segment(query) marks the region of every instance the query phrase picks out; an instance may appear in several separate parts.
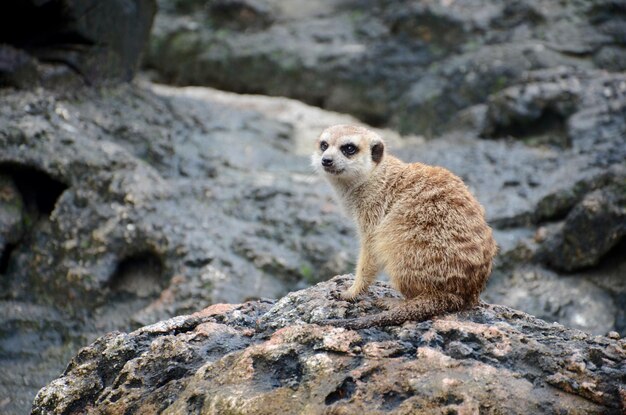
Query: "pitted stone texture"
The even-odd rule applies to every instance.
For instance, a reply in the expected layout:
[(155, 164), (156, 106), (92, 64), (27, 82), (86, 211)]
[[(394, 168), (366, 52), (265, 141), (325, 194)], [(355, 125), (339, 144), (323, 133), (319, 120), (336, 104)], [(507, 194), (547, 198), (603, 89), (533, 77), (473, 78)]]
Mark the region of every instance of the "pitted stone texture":
[(336, 299), (336, 292), (352, 281), (350, 276), (341, 276), (307, 289), (290, 294), (276, 303), (254, 302), (237, 305), (218, 305), (191, 316), (183, 316), (126, 334), (115, 333), (105, 336), (79, 352), (63, 375), (40, 391), (35, 401), (34, 414), (155, 412), (216, 414), (234, 411), (241, 414), (310, 413), (440, 413), (444, 411), (494, 413), (524, 413), (619, 414), (625, 409), (626, 341), (591, 335), (546, 322), (507, 307), (482, 304), (474, 309), (418, 323), (408, 322), (401, 326), (355, 331), (316, 325), (318, 319), (380, 311), (373, 304), (377, 297), (394, 295), (389, 286), (378, 282), (368, 295), (353, 304)]

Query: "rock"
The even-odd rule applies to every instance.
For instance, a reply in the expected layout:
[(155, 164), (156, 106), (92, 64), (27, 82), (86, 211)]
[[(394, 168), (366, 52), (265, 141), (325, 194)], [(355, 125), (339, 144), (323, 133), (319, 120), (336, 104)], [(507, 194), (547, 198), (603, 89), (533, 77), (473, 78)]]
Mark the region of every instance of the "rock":
[(626, 106), (626, 77), (622, 74), (613, 74), (600, 71), (577, 71), (566, 67), (541, 71), (529, 72), (519, 84), (508, 88), (492, 96), (489, 101), (482, 135), (489, 137), (504, 137), (508, 136), (524, 140), (530, 144), (550, 144), (572, 149), (574, 154), (594, 153), (596, 158), (595, 164), (607, 166), (623, 161), (626, 155), (623, 144), (626, 125), (624, 114)]
[(401, 2), (335, 0), (314, 6), (303, 0), (245, 0), (205, 2), (188, 2), (184, 8), (179, 0), (162, 0), (145, 63), (159, 81), (184, 85), (206, 85), (237, 92), (288, 96), (325, 108), (350, 113), (371, 124), (391, 126), (402, 131), (435, 136), (447, 128), (458, 111), (483, 102), (488, 96), (513, 84), (527, 71), (565, 66), (583, 69), (599, 68), (619, 71), (626, 68), (625, 40), (621, 28), (625, 22), (623, 6), (611, 0), (597, 0), (586, 2), (539, 3), (533, 0), (510, 2), (479, 0), (446, 3), (413, 1)]
[[(555, 123), (562, 123), (579, 109), (579, 102), (584, 89), (579, 78), (561, 70), (554, 73), (554, 79), (547, 80), (539, 79), (532, 75), (528, 82), (508, 88), (492, 97), (488, 105), (487, 118), (487, 124), (483, 129), (483, 135), (494, 137), (511, 136), (518, 138), (535, 134), (532, 127), (548, 129), (553, 128)], [(533, 75), (542, 73), (537, 71)]]
[[(7, 318), (21, 308), (19, 323), (9, 319), (0, 331), (0, 355), (7, 370), (0, 380), (0, 396), (11, 396), (10, 402), (0, 402), (0, 413), (22, 413), (27, 411), (37, 390), (60, 372), (76, 349), (109, 330), (128, 330), (223, 301), (238, 302), (249, 298), (276, 297), (352, 268), (354, 243), (350, 228), (332, 202), (330, 190), (310, 174), (309, 147), (321, 126), (339, 122), (356, 122), (353, 118), (312, 109), (301, 104), (255, 98), (250, 102), (212, 90), (192, 91), (148, 85), (120, 85), (99, 90), (84, 89), (59, 95), (44, 89), (25, 91), (0, 90), (0, 195), (1, 281), (0, 308), (7, 309)], [(41, 324), (41, 308), (56, 316), (53, 324)], [(19, 352), (29, 343), (29, 354)]]
[[(266, 297), (275, 298), (354, 268), (356, 244), (351, 225), (340, 213), (329, 188), (309, 170), (311, 144), (320, 130), (331, 124), (357, 122), (353, 117), (329, 112), (288, 99), (233, 94), (204, 88), (176, 88), (142, 82), (93, 90), (85, 88), (59, 93), (44, 89), (0, 91), (0, 174), (22, 201), (21, 218), (12, 213), (8, 223), (23, 223), (18, 239), (3, 253), (1, 306), (11, 314), (18, 308), (25, 310), (18, 322), (10, 319), (0, 337), (3, 353), (12, 357), (5, 377), (0, 378), (0, 396), (12, 396), (11, 400), (0, 411), (24, 413), (37, 390), (60, 372), (71, 354), (103, 333), (118, 330), (126, 331), (221, 302), (235, 303)], [(527, 73), (513, 88), (520, 92), (515, 105), (497, 95), (469, 111), (474, 120), (431, 141), (386, 130), (380, 131), (392, 152), (407, 161), (418, 161), (445, 166), (463, 178), (484, 205), (501, 249), (486, 297), (596, 334), (626, 333), (624, 263), (618, 254), (623, 242), (593, 254), (598, 265), (568, 274), (537, 255), (564, 227), (563, 223), (589, 195), (619, 183), (623, 137), (620, 132), (620, 83), (624, 76), (598, 71), (563, 69)], [(568, 85), (576, 79), (581, 85), (576, 105), (564, 112), (563, 128), (570, 144), (509, 138), (480, 139), (476, 127), (497, 120), (486, 115), (518, 108), (530, 114), (544, 102), (556, 108), (563, 107), (564, 98), (549, 88), (524, 96), (523, 90), (550, 84)], [(449, 346), (455, 356), (472, 355), (466, 344), (456, 342)], [(369, 354), (396, 353), (368, 346)], [(31, 342), (30, 353), (20, 354), (21, 345)], [(47, 309), (54, 318), (38, 324)], [(607, 101), (605, 89), (616, 99)]]
[(557, 321), (565, 326), (581, 330), (591, 334), (602, 335), (607, 333), (616, 327), (619, 305), (611, 293), (597, 286), (597, 282), (585, 275), (572, 275), (565, 277), (536, 266), (525, 266), (504, 272), (496, 270), (489, 280), (489, 286), (484, 295), (487, 301), (498, 301), (511, 307), (522, 308), (536, 317), (550, 321)]
[(110, 333), (82, 350), (73, 358), (63, 375), (41, 390), (35, 400), (32, 414), (64, 414), (74, 412), (107, 412), (223, 413), (229, 411), (248, 413), (386, 413), (426, 411), (483, 411), (487, 413), (622, 413), (626, 408), (624, 379), (626, 356), (626, 343), (622, 340), (600, 336), (595, 337), (557, 324), (550, 324), (513, 309), (483, 303), (474, 309), (418, 323), (410, 322), (395, 327), (354, 331), (316, 325), (320, 319), (359, 315), (378, 311), (373, 304), (374, 298), (394, 295), (389, 286), (378, 282), (368, 295), (353, 304), (335, 299), (336, 293), (352, 281), (343, 275), (302, 291), (292, 293), (277, 302), (258, 301), (236, 305), (214, 305), (194, 315), (177, 317), (128, 333)]
[[(308, 156), (290, 156), (291, 164), (282, 164), (290, 150), (290, 130), (284, 123), (276, 122), (250, 111), (223, 116), (228, 107), (212, 104), (205, 108), (182, 96), (166, 98), (135, 87), (122, 87), (106, 96), (91, 91), (89, 100), (55, 99), (42, 91), (7, 97), (2, 117), (0, 170), (21, 181), (37, 213), (27, 237), (14, 249), (10, 259), (15, 271), (6, 276), (12, 283), (15, 298), (24, 298), (36, 290), (36, 297), (47, 303), (64, 304), (69, 307), (94, 309), (128, 292), (141, 293), (132, 287), (151, 284), (155, 291), (136, 296), (144, 308), (169, 286), (173, 275), (183, 273), (197, 282), (179, 283), (171, 293), (202, 298), (206, 301), (242, 300), (250, 296), (277, 296), (289, 285), (298, 288), (306, 276), (310, 284), (323, 276), (318, 272), (336, 260), (322, 253), (349, 251), (352, 245), (349, 229), (337, 213), (326, 215), (320, 211), (329, 203), (307, 185)], [(241, 280), (236, 284), (209, 280), (221, 274), (239, 274)], [(321, 237), (320, 229), (337, 228), (341, 233), (335, 241)], [(193, 294), (179, 291), (184, 287), (193, 288)], [(334, 273), (350, 266), (344, 261)], [(176, 105), (182, 113), (173, 112), (168, 106)], [(239, 145), (231, 145), (235, 135)], [(259, 142), (261, 131), (265, 141)]]
[(84, 344), (98, 337), (94, 335), (80, 336), (72, 329), (74, 322), (53, 306), (39, 305), (28, 302), (5, 300), (6, 292), (3, 288), (3, 298), (0, 302), (0, 364), (3, 368), (0, 372), (0, 394), (4, 397), (0, 402), (0, 411), (4, 414), (18, 414), (27, 413), (31, 408), (33, 399), (39, 389), (62, 371), (66, 362), (76, 353), (77, 346), (68, 348), (68, 344)]
[(540, 255), (553, 266), (566, 271), (570, 271), (594, 265), (626, 236), (626, 192), (624, 184), (626, 180), (626, 176), (622, 176), (615, 183), (589, 193), (569, 212), (562, 225), (543, 245)]
[(38, 73), (35, 59), (25, 52), (5, 44), (0, 44), (0, 87), (5, 87), (10, 86), (22, 88), (38, 84)]
[[(6, 83), (20, 87), (31, 87), (41, 81), (50, 84), (60, 81), (66, 82), (77, 74), (84, 83), (97, 84), (110, 80), (130, 80), (135, 74), (140, 56), (149, 34), (156, 8), (155, 0), (119, 0), (103, 2), (87, 2), (71, 0), (30, 0), (17, 3), (3, 3), (0, 7), (0, 43), (9, 44), (0, 48), (0, 85)], [(11, 65), (5, 70), (8, 52)], [(9, 52), (16, 47), (20, 52)]]
[(434, 137), (443, 130), (457, 111), (485, 101), (487, 97), (516, 82), (527, 72), (566, 65), (587, 67), (588, 66), (545, 47), (539, 43), (486, 46), (477, 51), (473, 51), (447, 59), (444, 65), (438, 67), (416, 82), (410, 88), (400, 99), (398, 111), (394, 113), (392, 124), (405, 132), (415, 131)]
[(505, 136), (523, 141), (534, 146), (553, 146), (569, 153), (578, 173), (568, 173), (569, 178), (562, 176), (554, 184), (553, 190), (544, 187), (530, 220), (534, 222), (558, 222), (550, 228), (550, 235), (542, 237), (542, 246), (538, 253), (539, 258), (559, 270), (571, 271), (598, 264), (622, 239), (624, 234), (625, 201), (622, 188), (626, 175), (626, 125), (624, 114), (626, 106), (626, 78), (622, 75), (591, 71), (578, 71), (563, 68), (528, 73), (520, 84), (505, 89), (490, 98), (482, 131), (484, 136), (501, 138)]

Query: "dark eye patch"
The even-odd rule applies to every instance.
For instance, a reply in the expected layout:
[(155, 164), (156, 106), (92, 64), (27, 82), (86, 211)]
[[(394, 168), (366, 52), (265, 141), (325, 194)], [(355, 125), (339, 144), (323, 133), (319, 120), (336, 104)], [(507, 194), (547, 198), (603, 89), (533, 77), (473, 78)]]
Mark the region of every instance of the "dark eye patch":
[(320, 145), (320, 149), (321, 151), (325, 151), (328, 147), (328, 143), (324, 141), (321, 141)]
[(344, 144), (346, 145), (342, 145), (340, 148), (343, 154), (347, 157), (351, 156), (357, 153), (358, 151), (358, 147), (357, 147), (353, 144)]

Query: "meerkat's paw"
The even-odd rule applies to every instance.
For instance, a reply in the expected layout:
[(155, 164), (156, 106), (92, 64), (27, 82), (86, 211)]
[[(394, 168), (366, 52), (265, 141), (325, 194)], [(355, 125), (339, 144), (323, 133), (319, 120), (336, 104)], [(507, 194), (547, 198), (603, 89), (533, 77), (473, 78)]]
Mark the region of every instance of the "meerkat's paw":
[(394, 308), (402, 304), (403, 300), (402, 300), (398, 298), (382, 297), (384, 298), (379, 298), (374, 301), (374, 304), (378, 307), (387, 310)]
[(340, 298), (343, 300), (353, 302), (351, 301), (356, 301), (358, 294), (356, 294), (348, 290), (345, 290), (347, 291), (343, 291), (340, 295)]

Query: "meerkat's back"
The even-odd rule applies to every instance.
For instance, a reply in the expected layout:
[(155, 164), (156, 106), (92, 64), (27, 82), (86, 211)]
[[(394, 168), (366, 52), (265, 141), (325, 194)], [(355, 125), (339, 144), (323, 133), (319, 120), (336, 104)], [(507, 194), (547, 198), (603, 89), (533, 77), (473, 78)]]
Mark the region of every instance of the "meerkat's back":
[(415, 163), (404, 165), (396, 174), (400, 185), (393, 185), (393, 178), (388, 189), (395, 200), (373, 234), (375, 254), (383, 261), (382, 265), (392, 277), (392, 283), (408, 300), (425, 293), (438, 292), (450, 292), (476, 301), (491, 271), (492, 258), (497, 250), (491, 231), (484, 218), (484, 211), (461, 180), (446, 169)]

